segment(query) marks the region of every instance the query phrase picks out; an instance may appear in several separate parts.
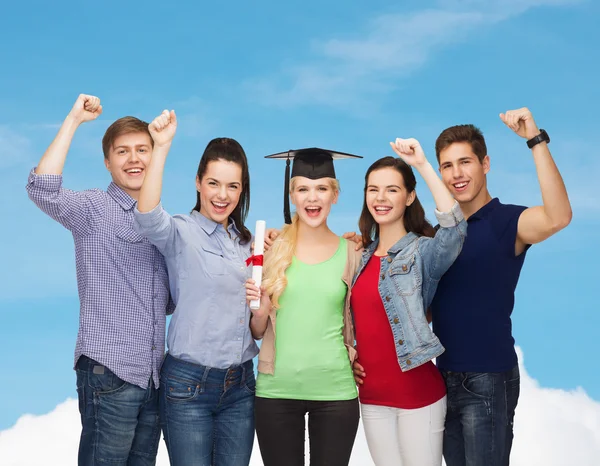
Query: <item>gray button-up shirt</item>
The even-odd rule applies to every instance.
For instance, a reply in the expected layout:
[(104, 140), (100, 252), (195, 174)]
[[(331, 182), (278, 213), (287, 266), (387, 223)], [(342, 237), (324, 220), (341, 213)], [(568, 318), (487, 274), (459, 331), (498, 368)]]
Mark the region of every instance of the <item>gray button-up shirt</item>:
[(27, 191), (31, 200), (44, 212), (70, 230), (74, 238), (77, 280), (80, 303), (80, 318), (75, 353), (75, 364), (82, 354), (106, 366), (122, 380), (147, 389), (151, 377), (158, 388), (159, 372), (164, 352), (166, 312), (169, 301), (168, 277), (164, 258), (150, 242), (134, 231), (133, 224), (133, 209), (136, 201), (112, 182), (106, 192), (98, 189), (77, 192), (62, 188), (62, 175), (38, 175), (32, 170), (29, 176)]
[(226, 231), (223, 225), (214, 222), (196, 211), (189, 215), (170, 216), (160, 205), (148, 213), (141, 213), (135, 208), (135, 228), (161, 251), (165, 257), (169, 274), (171, 292), (176, 308), (170, 323), (167, 339), (169, 353), (177, 358), (194, 363), (221, 369), (241, 364), (257, 355), (258, 349), (249, 329), (250, 311), (245, 298), (245, 280), (250, 277), (250, 271), (245, 262), (250, 255), (250, 243), (240, 244), (239, 232), (232, 222)]

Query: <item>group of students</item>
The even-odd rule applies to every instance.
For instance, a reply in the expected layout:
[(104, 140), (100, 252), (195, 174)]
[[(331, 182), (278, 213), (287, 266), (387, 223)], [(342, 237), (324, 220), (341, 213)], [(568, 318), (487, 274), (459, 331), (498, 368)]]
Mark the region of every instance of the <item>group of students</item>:
[[(164, 168), (177, 125), (175, 112), (164, 111), (149, 124), (131, 116), (119, 119), (108, 128), (102, 141), (105, 164), (113, 179), (107, 190), (72, 191), (62, 187), (62, 171), (72, 138), (81, 123), (96, 119), (103, 111), (98, 97), (80, 95), (49, 148), (29, 176), (27, 192), (38, 207), (73, 233), (81, 312), (74, 360), (82, 427), (78, 465), (154, 466), (162, 430), (173, 466), (248, 466), (256, 433), (265, 466), (304, 466), (305, 418), (307, 414), (311, 465), (348, 465), (361, 415), (372, 461), (378, 466), (442, 465), (442, 453), (448, 466), (508, 465), (513, 435), (513, 420), (519, 394), (519, 373), (511, 327), (514, 293), (528, 247), (551, 236), (570, 223), (571, 210), (565, 186), (548, 149), (549, 136), (538, 128), (527, 108), (500, 114), (501, 121), (528, 142), (537, 171), (544, 205), (529, 208), (504, 204), (488, 193), (486, 178), (491, 165), (482, 131), (472, 125), (453, 126), (440, 133), (435, 146), (441, 180), (416, 139), (397, 139), (390, 144), (397, 156), (375, 160), (366, 173), (359, 235), (338, 236), (328, 228), (327, 218), (340, 193), (332, 160), (352, 155), (315, 148), (284, 152), (270, 157), (287, 160), (285, 193), (285, 227), (267, 232), (262, 285), (258, 288), (251, 278), (253, 236), (245, 225), (250, 203), (250, 178), (247, 155), (235, 139), (217, 138), (209, 142), (200, 160), (196, 178), (197, 199), (190, 215), (169, 215), (160, 203)], [(434, 197), (438, 227), (431, 226), (417, 197), (414, 170), (418, 171)], [(165, 321), (171, 315), (165, 356)], [(256, 379), (252, 361), (258, 354), (258, 375)], [(260, 300), (259, 309), (249, 309), (251, 300)], [(289, 199), (297, 209), (291, 217)]]

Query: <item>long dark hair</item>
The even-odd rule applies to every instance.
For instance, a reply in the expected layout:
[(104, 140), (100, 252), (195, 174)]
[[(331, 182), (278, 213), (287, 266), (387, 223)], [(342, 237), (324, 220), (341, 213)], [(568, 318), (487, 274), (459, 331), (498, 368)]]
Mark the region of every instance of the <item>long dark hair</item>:
[[(399, 158), (389, 156), (380, 159), (373, 163), (369, 168), (365, 176), (365, 182), (363, 206), (359, 222), (359, 228), (362, 235), (363, 246), (366, 247), (379, 237), (379, 226), (369, 211), (366, 200), (368, 181), (370, 175), (373, 171), (386, 168), (392, 168), (398, 171), (403, 179), (404, 185), (408, 193), (415, 191), (416, 185), (416, 180), (412, 168)], [(405, 228), (407, 232), (412, 232), (420, 236), (434, 237), (435, 233), (433, 226), (426, 220), (424, 210), (418, 198), (415, 193), (415, 198), (411, 205), (407, 206), (403, 218)]]
[[(252, 236), (250, 231), (245, 227), (244, 223), (247, 217), (250, 204), (250, 180), (248, 164), (246, 155), (241, 145), (235, 140), (231, 138), (215, 138), (209, 142), (201, 158), (197, 172), (198, 179), (201, 181), (205, 173), (210, 162), (221, 160), (236, 163), (242, 168), (242, 191), (237, 205), (230, 216), (240, 233), (240, 243), (244, 244), (250, 241)], [(197, 201), (193, 210), (200, 212), (201, 208), (201, 200), (200, 193), (197, 191)]]

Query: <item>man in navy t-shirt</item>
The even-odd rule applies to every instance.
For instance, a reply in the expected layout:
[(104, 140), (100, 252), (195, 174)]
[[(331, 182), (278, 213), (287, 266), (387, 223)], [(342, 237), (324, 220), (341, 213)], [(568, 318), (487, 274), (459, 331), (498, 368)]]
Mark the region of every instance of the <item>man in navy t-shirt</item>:
[(513, 435), (513, 420), (519, 394), (519, 372), (512, 334), (511, 315), (514, 305), (514, 294), (527, 249), (531, 245), (543, 241), (569, 224), (572, 214), (564, 183), (548, 149), (549, 138), (545, 130), (539, 130), (529, 109), (524, 108), (499, 115), (503, 122), (517, 134), (526, 139), (535, 163), (544, 205), (529, 208), (502, 203), (488, 193), (486, 176), (491, 167), (484, 138), (480, 130), (472, 125), (453, 126), (443, 131), (436, 141), (436, 152), (443, 181), (459, 203), (468, 223), (467, 237), (461, 253), (453, 265), (441, 279), (432, 306), (433, 328), (446, 350), (436, 361), (447, 385), (447, 412), (444, 441), (444, 455), (447, 466), (483, 466), (508, 465)]

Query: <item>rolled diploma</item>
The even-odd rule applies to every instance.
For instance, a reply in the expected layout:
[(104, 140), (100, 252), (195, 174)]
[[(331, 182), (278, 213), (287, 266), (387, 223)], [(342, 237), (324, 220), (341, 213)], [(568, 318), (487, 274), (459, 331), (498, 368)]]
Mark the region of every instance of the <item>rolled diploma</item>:
[[(260, 256), (264, 254), (264, 242), (266, 226), (266, 222), (262, 220), (258, 220), (256, 223), (255, 233), (254, 248), (253, 256)], [(252, 272), (252, 278), (255, 282), (256, 286), (260, 288), (262, 280), (262, 271), (263, 267), (259, 265), (253, 265)], [(252, 300), (250, 303), (250, 309), (256, 310), (260, 308), (260, 300)]]

